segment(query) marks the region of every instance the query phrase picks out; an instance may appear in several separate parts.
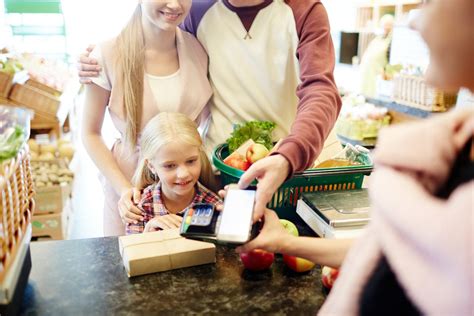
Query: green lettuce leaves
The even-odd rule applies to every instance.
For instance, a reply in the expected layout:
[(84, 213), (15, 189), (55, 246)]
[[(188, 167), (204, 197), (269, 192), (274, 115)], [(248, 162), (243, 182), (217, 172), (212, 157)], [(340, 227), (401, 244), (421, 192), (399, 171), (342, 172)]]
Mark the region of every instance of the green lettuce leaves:
[(231, 153), (234, 151), (247, 140), (252, 139), (254, 142), (262, 144), (270, 150), (273, 146), (272, 133), (276, 126), (275, 122), (265, 121), (250, 121), (243, 124), (237, 124), (234, 126), (234, 130), (231, 135), (226, 141), (229, 147), (229, 152)]

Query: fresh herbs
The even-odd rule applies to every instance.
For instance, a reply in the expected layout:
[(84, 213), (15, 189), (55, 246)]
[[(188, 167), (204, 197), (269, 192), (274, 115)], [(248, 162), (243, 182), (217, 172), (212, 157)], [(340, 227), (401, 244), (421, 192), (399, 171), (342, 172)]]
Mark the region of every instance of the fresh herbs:
[(265, 121), (250, 121), (243, 124), (238, 124), (234, 126), (234, 130), (231, 135), (226, 141), (229, 147), (229, 152), (233, 152), (248, 139), (252, 139), (254, 142), (262, 144), (270, 150), (273, 146), (272, 139), (272, 132), (276, 126), (275, 122)]

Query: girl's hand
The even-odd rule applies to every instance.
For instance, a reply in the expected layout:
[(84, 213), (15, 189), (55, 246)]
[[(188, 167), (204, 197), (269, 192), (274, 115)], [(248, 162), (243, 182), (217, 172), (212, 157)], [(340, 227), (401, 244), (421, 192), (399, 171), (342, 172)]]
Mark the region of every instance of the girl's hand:
[(173, 214), (167, 214), (169, 215), (157, 216), (152, 219), (145, 225), (144, 232), (149, 232), (156, 231), (161, 229), (162, 230), (176, 228), (180, 227), (183, 218), (180, 216)]
[(258, 236), (254, 239), (247, 243), (235, 249), (240, 253), (244, 252), (248, 252), (255, 249), (262, 249), (270, 252), (277, 253), (282, 253), (286, 244), (291, 242), (292, 239), (296, 237), (288, 233), (279, 220), (278, 215), (273, 211), (265, 208), (264, 213), (264, 225)]
[(119, 212), (121, 217), (124, 224), (128, 223), (135, 224), (139, 221), (144, 221), (143, 213), (136, 205), (139, 203), (141, 195), (139, 190), (135, 188), (130, 188), (125, 190), (124, 190), (119, 200), (118, 205)]

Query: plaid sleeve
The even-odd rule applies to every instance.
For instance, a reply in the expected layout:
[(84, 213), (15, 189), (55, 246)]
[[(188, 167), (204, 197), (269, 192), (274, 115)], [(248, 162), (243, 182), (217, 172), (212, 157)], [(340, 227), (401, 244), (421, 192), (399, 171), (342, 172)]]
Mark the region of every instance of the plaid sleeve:
[(142, 191), (141, 199), (137, 205), (139, 209), (145, 212), (143, 221), (139, 221), (135, 224), (131, 223), (127, 223), (126, 228), (126, 235), (143, 233), (146, 223), (154, 216), (153, 211), (153, 186), (149, 186)]
[(205, 203), (218, 204), (222, 204), (222, 202), (218, 195), (216, 194), (212, 191), (202, 186), (201, 189), (201, 202)]

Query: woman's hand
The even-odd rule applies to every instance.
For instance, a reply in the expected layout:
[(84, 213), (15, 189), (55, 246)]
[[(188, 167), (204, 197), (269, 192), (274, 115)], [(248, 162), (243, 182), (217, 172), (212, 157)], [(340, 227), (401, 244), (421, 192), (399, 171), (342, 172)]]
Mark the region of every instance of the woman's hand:
[(95, 45), (89, 45), (86, 50), (86, 51), (82, 53), (79, 57), (77, 66), (80, 83), (87, 84), (92, 83), (90, 77), (97, 77), (101, 68), (98, 64), (97, 60), (89, 57), (90, 53), (94, 50)]
[(183, 218), (180, 216), (173, 214), (167, 214), (169, 215), (157, 216), (152, 219), (145, 225), (144, 232), (150, 232), (154, 231), (161, 230), (176, 228), (180, 227)]
[[(282, 249), (286, 247), (286, 243), (291, 241), (296, 237), (288, 233), (288, 232), (281, 223), (277, 215), (274, 211), (265, 208), (262, 219), (263, 223), (263, 226), (256, 238), (245, 244), (236, 248), (236, 252), (248, 252), (254, 249), (262, 249), (271, 252), (281, 253)], [(225, 200), (226, 192), (229, 186), (225, 186), (224, 190), (220, 190), (218, 193), (221, 198)], [(217, 211), (222, 211), (223, 207), (222, 204), (216, 206)]]
[(288, 231), (284, 228), (275, 212), (269, 209), (265, 209), (263, 218), (264, 224), (262, 229), (256, 238), (245, 244), (235, 249), (238, 253), (244, 252), (248, 252), (255, 249), (262, 249), (271, 252), (276, 253), (280, 253), (284, 252), (285, 244), (290, 243), (296, 237), (288, 233)]
[(118, 207), (121, 219), (124, 224), (128, 223), (135, 224), (139, 221), (143, 221), (144, 220), (143, 216), (143, 212), (136, 206), (140, 200), (141, 195), (139, 190), (135, 188), (128, 188), (123, 191), (120, 198), (118, 203)]

